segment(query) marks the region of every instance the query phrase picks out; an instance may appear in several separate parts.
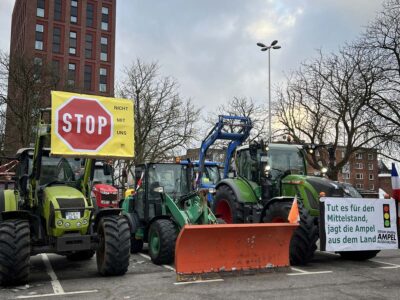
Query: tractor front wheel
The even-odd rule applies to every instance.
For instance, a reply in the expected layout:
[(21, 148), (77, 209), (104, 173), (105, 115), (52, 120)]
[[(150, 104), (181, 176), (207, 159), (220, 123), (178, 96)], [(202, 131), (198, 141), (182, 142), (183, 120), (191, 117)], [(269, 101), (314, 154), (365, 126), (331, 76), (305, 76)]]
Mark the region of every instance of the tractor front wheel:
[(106, 216), (101, 219), (98, 226), (99, 245), (96, 252), (97, 266), (98, 271), (101, 275), (106, 276), (122, 275), (126, 273), (129, 265), (130, 251), (131, 246), (130, 243), (130, 232), (129, 225), (125, 217), (119, 216)]
[(213, 211), (217, 218), (223, 219), (227, 224), (238, 223), (244, 223), (244, 213), (243, 204), (238, 202), (235, 194), (231, 188), (227, 185), (223, 185), (218, 188), (214, 201)]
[(11, 285), (16, 285), (25, 283), (28, 281), (30, 268), (29, 266), (30, 262), (30, 231), (29, 222), (25, 220), (8, 220), (0, 223), (0, 285), (4, 286)]
[[(318, 239), (318, 226), (315, 224), (314, 219), (300, 201), (298, 201), (300, 219), (299, 226), (294, 232), (290, 244), (289, 251), (290, 263), (293, 265), (306, 265), (312, 258), (316, 249), (317, 249), (316, 243)], [(271, 204), (266, 211), (262, 222), (267, 223), (284, 223), (288, 222), (288, 216), (293, 202), (280, 202), (278, 201)]]
[(174, 261), (175, 251), (175, 245), (178, 233), (178, 229), (176, 225), (171, 220), (165, 219), (160, 219), (153, 222), (150, 227), (148, 237), (149, 250), (149, 254), (153, 263), (160, 265), (163, 264), (169, 264)]
[(357, 261), (361, 261), (368, 260), (375, 257), (381, 251), (377, 250), (373, 250), (369, 251), (352, 251), (338, 252), (343, 259)]

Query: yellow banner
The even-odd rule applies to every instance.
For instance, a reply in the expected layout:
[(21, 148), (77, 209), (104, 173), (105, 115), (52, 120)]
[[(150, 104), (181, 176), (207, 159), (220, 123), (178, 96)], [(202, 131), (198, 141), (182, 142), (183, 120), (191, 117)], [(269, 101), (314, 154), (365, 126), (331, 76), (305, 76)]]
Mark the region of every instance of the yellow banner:
[(134, 155), (134, 115), (133, 102), (129, 100), (91, 95), (78, 94), (56, 91), (51, 91), (52, 105), (51, 136), (51, 153), (55, 155), (83, 157), (124, 158), (131, 159)]

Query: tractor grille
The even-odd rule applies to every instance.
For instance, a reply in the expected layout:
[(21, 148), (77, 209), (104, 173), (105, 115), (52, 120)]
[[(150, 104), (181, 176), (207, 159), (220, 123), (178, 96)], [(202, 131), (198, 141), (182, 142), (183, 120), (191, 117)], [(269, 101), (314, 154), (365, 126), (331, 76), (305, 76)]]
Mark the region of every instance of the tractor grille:
[(57, 201), (61, 209), (68, 208), (85, 208), (85, 200), (82, 198), (68, 198), (70, 199), (62, 198), (57, 198)]
[(57, 201), (60, 207), (62, 216), (64, 219), (66, 216), (66, 212), (69, 211), (79, 211), (82, 218), (85, 210), (85, 200), (82, 198), (72, 198), (68, 199), (64, 198), (57, 198)]
[(101, 193), (101, 200), (111, 201), (115, 201), (117, 200), (117, 196), (119, 195), (115, 194), (105, 194)]

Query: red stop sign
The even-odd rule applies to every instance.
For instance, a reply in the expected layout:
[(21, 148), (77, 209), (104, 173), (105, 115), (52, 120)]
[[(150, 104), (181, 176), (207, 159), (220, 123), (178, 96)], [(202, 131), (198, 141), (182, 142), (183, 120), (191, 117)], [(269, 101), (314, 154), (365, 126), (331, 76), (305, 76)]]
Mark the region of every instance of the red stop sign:
[(113, 121), (112, 116), (106, 108), (96, 99), (87, 99), (76, 97), (72, 97), (63, 105), (57, 109), (55, 122), (57, 135), (74, 151), (94, 151), (98, 150), (112, 137), (113, 131)]

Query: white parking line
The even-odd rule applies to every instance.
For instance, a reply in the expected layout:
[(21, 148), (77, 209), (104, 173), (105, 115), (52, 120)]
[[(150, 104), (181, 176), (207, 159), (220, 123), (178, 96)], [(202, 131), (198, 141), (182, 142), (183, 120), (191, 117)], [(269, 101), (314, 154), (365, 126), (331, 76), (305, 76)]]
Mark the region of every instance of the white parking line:
[(373, 262), (383, 264), (388, 266), (382, 267), (379, 268), (383, 269), (393, 269), (400, 268), (400, 265), (390, 263), (374, 260), (369, 260)]
[(51, 279), (51, 283), (53, 288), (54, 294), (63, 294), (65, 293), (52, 267), (48, 257), (47, 254), (41, 254), (42, 259), (46, 268), (47, 272)]
[(217, 282), (221, 282), (225, 280), (221, 278), (219, 279), (202, 280), (191, 281), (183, 282), (175, 282), (174, 285), (182, 285), (191, 284), (204, 283)]
[(308, 275), (324, 274), (328, 273), (332, 273), (334, 271), (315, 271), (311, 272), (307, 271), (297, 268), (291, 267), (291, 271), (292, 270), (298, 273), (289, 273), (286, 275), (291, 276)]
[(80, 294), (93, 293), (98, 292), (98, 290), (77, 291), (73, 292), (65, 292), (60, 283), (52, 267), (49, 259), (47, 255), (48, 254), (41, 254), (42, 259), (46, 268), (47, 272), (51, 279), (51, 283), (53, 290), (54, 293), (50, 294), (32, 295), (25, 295), (27, 296), (22, 295), (15, 298), (20, 299), (35, 298), (44, 297), (48, 297), (64, 295)]
[[(169, 270), (174, 272), (176, 271), (175, 268), (171, 267), (173, 266), (165, 265), (161, 265), (165, 268)], [(142, 253), (138, 253), (139, 255), (148, 260), (151, 260), (150, 256), (147, 255)]]

